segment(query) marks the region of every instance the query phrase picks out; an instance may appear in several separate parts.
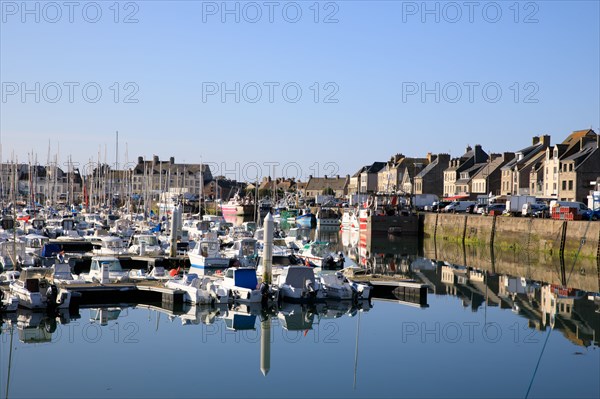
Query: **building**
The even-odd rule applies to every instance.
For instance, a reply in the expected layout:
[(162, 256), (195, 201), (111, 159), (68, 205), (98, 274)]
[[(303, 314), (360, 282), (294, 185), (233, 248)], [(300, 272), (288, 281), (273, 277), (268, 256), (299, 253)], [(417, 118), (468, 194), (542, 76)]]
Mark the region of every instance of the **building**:
[(600, 163), (599, 136), (595, 133), (594, 136), (588, 135), (581, 137), (572, 154), (561, 159), (559, 170), (559, 197), (561, 201), (577, 201), (587, 203), (587, 198), (591, 191), (595, 189), (597, 179), (600, 175)]
[[(406, 183), (404, 176), (405, 172), (407, 169), (411, 175), (409, 179), (410, 181), (415, 174), (419, 173), (422, 168), (429, 164), (432, 155), (429, 153), (426, 158), (420, 158), (406, 157), (402, 154), (397, 154), (392, 157), (378, 173), (378, 186), (377, 191), (383, 193), (406, 191), (403, 187), (403, 182)], [(409, 192), (412, 192), (412, 185), (409, 189)]]
[(63, 203), (76, 203), (82, 200), (82, 177), (78, 169), (74, 167), (71, 163), (67, 172), (54, 164), (50, 166), (45, 166), (25, 164), (12, 164), (6, 163), (0, 165), (0, 199), (10, 201), (14, 196), (17, 200), (30, 203), (34, 200), (42, 205), (47, 202), (55, 204), (60, 202)]
[(492, 195), (500, 195), (502, 172), (501, 168), (514, 158), (515, 154), (510, 152), (506, 152), (502, 154), (491, 154), (490, 157), (483, 167), (472, 177), (471, 193), (480, 195), (492, 193)]
[(427, 163), (425, 162), (417, 162), (408, 164), (404, 167), (404, 171), (401, 173), (402, 177), (401, 186), (400, 185), (402, 193), (413, 195), (416, 189), (415, 186), (415, 177), (426, 167)]
[(449, 197), (461, 195), (465, 195), (465, 193), (459, 193), (456, 186), (456, 182), (460, 177), (462, 172), (466, 171), (472, 168), (476, 164), (486, 163), (489, 157), (487, 153), (481, 149), (481, 145), (476, 145), (475, 148), (467, 147), (465, 153), (459, 158), (450, 159), (449, 166), (444, 171), (444, 190), (443, 197)]
[(415, 178), (415, 194), (434, 194), (439, 196), (443, 196), (444, 184), (444, 170), (449, 167), (450, 159), (450, 154), (439, 154), (431, 156), (427, 166), (419, 172)]
[[(546, 149), (546, 154), (544, 162), (544, 169), (543, 196), (550, 198), (560, 198), (560, 192), (562, 185), (560, 177), (561, 173), (561, 160), (570, 157), (581, 148), (580, 140), (588, 141), (592, 141), (596, 140), (597, 135), (592, 129), (573, 131), (562, 143), (553, 146)], [(567, 186), (568, 188), (568, 179)]]
[(180, 189), (185, 188), (190, 193), (194, 195), (200, 195), (202, 187), (213, 180), (209, 165), (191, 164), (179, 164), (175, 163), (175, 158), (171, 157), (168, 161), (160, 161), (159, 156), (154, 156), (151, 161), (147, 161), (142, 157), (138, 157), (138, 162), (134, 167), (132, 171), (132, 192), (136, 194), (143, 194), (147, 192), (152, 195), (167, 191), (176, 188)]
[(321, 195), (328, 191), (333, 190), (333, 195), (337, 198), (344, 198), (348, 193), (348, 188), (350, 181), (350, 176), (348, 175), (344, 177), (337, 176), (335, 177), (330, 177), (326, 176), (321, 178), (310, 176), (305, 189), (305, 196), (309, 198), (316, 198), (316, 196)]
[(373, 193), (377, 192), (378, 184), (378, 175), (381, 170), (385, 167), (386, 163), (384, 162), (374, 162), (372, 165), (366, 166), (364, 170), (360, 174), (360, 193)]
[(546, 135), (533, 137), (532, 141), (532, 145), (515, 152), (515, 158), (502, 167), (501, 194), (508, 195), (529, 195), (531, 191), (530, 182), (531, 172), (542, 157), (546, 155), (546, 150), (550, 145), (550, 136)]
[(223, 201), (227, 201), (231, 198), (238, 192), (242, 192), (246, 190), (246, 184), (244, 183), (229, 179), (223, 176), (217, 176), (216, 178), (204, 184), (204, 199), (210, 200), (219, 199)]

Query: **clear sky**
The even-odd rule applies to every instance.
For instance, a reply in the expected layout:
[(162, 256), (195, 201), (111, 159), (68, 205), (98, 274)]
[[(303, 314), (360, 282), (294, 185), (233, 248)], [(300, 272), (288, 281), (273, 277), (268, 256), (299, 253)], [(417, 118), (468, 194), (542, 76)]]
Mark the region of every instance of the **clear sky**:
[(115, 161), (115, 131), (119, 130), (119, 157), (123, 163), (127, 143), (129, 161), (154, 155), (186, 163), (223, 162), (229, 176), (243, 179), (256, 174), (254, 162), (267, 174), (269, 161), (281, 163), (275, 174), (281, 174), (285, 163), (287, 176), (350, 174), (366, 163), (388, 160), (395, 152), (415, 157), (444, 151), (458, 157), (468, 145), (481, 144), (487, 152), (515, 151), (528, 145), (534, 135), (551, 134), (553, 143), (562, 141), (571, 131), (600, 126), (600, 10), (598, 1), (468, 2), (336, 1), (258, 2), (147, 1), (125, 2), (27, 2), (1, 0), (0, 38), (1, 128), (2, 160), (10, 160), (12, 152), (23, 162), (31, 152), (37, 153), (38, 163), (45, 165), (49, 141), (52, 155), (59, 150), (63, 163), (69, 155), (82, 164), (107, 151), (109, 163)]

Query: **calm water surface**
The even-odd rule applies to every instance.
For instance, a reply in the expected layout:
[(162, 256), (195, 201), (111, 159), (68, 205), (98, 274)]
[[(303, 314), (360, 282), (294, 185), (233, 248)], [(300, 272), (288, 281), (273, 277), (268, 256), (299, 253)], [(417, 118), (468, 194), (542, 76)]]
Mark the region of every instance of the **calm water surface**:
[[(600, 314), (592, 293), (559, 287), (519, 277), (464, 268), (455, 265), (388, 253), (386, 263), (394, 262), (394, 268), (425, 278), (432, 285), (427, 308), (393, 301), (373, 300), (370, 304), (328, 303), (317, 306), (283, 305), (281, 309), (220, 308), (187, 308), (187, 313), (176, 316), (145, 306), (79, 310), (79, 315), (70, 319), (65, 315), (55, 324), (44, 315), (26, 312), (4, 317), (1, 338), (1, 395), (8, 398), (177, 397), (280, 397), (309, 398), (328, 397), (527, 398), (600, 398), (600, 352), (598, 345)], [(356, 263), (362, 263), (360, 251), (355, 251)], [(263, 328), (271, 334), (261, 341)], [(372, 265), (383, 261), (372, 258)]]

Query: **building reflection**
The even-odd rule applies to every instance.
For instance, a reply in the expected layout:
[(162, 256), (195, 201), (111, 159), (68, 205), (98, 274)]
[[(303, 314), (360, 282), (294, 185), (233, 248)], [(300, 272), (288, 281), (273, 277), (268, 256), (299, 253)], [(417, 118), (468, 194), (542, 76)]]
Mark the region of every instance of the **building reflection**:
[[(426, 249), (428, 255), (436, 254), (438, 258), (428, 258), (417, 255), (422, 248), (411, 239), (366, 239), (357, 233), (342, 232), (342, 241), (350, 259), (359, 267), (364, 268), (366, 272), (414, 280), (428, 285), (430, 294), (458, 297), (465, 307), (476, 313), (491, 307), (509, 310), (526, 319), (530, 328), (543, 331), (549, 328), (558, 330), (574, 344), (586, 347), (599, 345), (600, 327), (600, 298), (597, 277), (580, 274), (573, 277), (572, 281), (588, 288), (595, 287), (596, 291), (588, 291), (571, 287), (567, 288), (555, 283), (565, 276), (555, 271), (554, 276), (544, 267), (536, 271), (537, 264), (530, 263), (523, 268), (506, 262), (506, 253), (501, 263), (497, 262), (493, 253), (484, 256), (463, 246), (449, 245)], [(501, 269), (527, 271), (528, 276), (516, 276)], [(461, 262), (474, 264), (478, 258), (486, 267), (482, 268), (467, 266)], [(551, 282), (533, 279), (532, 275), (552, 278)], [(582, 270), (590, 267), (586, 264)]]

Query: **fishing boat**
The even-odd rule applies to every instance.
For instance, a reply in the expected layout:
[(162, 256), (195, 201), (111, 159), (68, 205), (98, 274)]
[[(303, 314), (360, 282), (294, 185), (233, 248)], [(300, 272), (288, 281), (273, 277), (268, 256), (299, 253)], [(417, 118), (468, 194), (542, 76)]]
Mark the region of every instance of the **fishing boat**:
[(221, 205), (221, 210), (224, 216), (225, 215), (246, 216), (250, 216), (254, 214), (254, 205), (249, 198), (242, 199), (239, 195), (239, 193), (236, 193), (233, 198), (226, 203)]
[(313, 302), (325, 299), (325, 294), (315, 276), (312, 268), (304, 266), (290, 266), (283, 269), (277, 280), (277, 285), (280, 291), (280, 296), (284, 301), (297, 302)]
[[(201, 241), (197, 243), (193, 250), (189, 251), (188, 255), (190, 262), (190, 272), (194, 274), (194, 270), (211, 268), (223, 269), (229, 266), (230, 260), (220, 254), (220, 245), (219, 241), (214, 233), (210, 233), (205, 235)], [(199, 274), (203, 274), (201, 271)]]
[(356, 212), (352, 209), (346, 209), (343, 214), (342, 217), (342, 229), (345, 230), (358, 230), (359, 228), (358, 217), (357, 219)]
[(30, 309), (67, 308), (69, 307), (71, 297), (71, 293), (66, 290), (57, 288), (57, 286), (50, 283), (52, 276), (52, 270), (48, 268), (32, 268), (22, 269), (19, 279), (10, 284), (10, 295), (17, 298), (20, 306)]
[(264, 284), (258, 284), (256, 269), (252, 268), (237, 268), (233, 267), (225, 270), (222, 281), (220, 283), (223, 288), (227, 290), (234, 301), (245, 303), (253, 303), (278, 301), (278, 288)]
[(337, 210), (332, 208), (326, 208), (324, 207), (318, 210), (316, 217), (317, 221), (317, 226), (323, 228), (334, 228), (339, 229), (341, 223), (340, 216)]
[(296, 220), (296, 224), (298, 227), (307, 228), (312, 228), (316, 227), (317, 221), (315, 215), (309, 210), (311, 209), (305, 209), (302, 214), (297, 216), (295, 220)]

